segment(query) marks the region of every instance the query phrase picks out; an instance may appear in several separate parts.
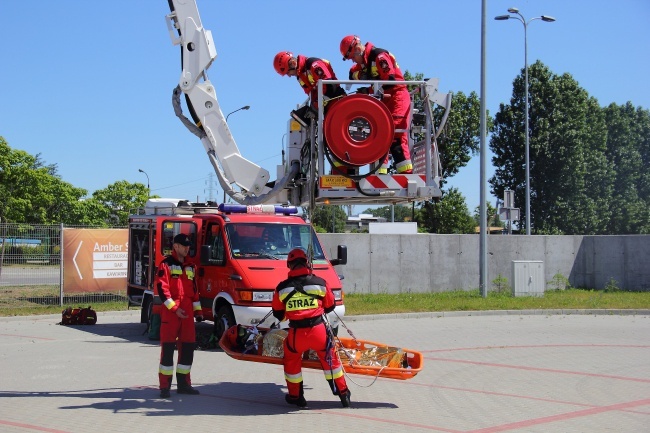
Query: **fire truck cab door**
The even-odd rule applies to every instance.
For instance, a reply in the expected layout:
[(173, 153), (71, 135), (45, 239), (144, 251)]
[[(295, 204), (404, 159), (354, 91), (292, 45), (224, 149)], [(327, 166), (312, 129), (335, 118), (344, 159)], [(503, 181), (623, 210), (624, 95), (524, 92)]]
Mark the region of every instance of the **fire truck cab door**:
[[(213, 299), (220, 291), (228, 291), (228, 285), (232, 283), (230, 276), (233, 272), (232, 265), (227, 258), (226, 249), (226, 239), (224, 235), (223, 227), (220, 223), (214, 222), (208, 222), (203, 243), (201, 247), (201, 265), (199, 271), (199, 276), (198, 283), (201, 296)], [(208, 307), (203, 305), (204, 308)]]

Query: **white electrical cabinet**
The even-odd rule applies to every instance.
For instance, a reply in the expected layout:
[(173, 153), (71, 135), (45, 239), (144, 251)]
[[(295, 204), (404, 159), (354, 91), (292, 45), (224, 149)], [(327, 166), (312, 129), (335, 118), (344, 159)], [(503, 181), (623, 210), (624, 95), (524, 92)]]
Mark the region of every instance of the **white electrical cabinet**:
[(544, 296), (545, 282), (544, 261), (512, 261), (512, 271), (513, 293), (514, 296)]

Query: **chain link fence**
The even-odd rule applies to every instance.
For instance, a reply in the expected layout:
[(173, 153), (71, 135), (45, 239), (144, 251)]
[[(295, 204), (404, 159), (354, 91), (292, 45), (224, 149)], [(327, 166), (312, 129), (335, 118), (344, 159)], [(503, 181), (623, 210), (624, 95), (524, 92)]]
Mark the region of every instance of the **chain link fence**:
[[(49, 306), (93, 304), (112, 301), (127, 302), (126, 293), (77, 293), (66, 295), (63, 288), (62, 236), (64, 225), (47, 225), (0, 223), (0, 315), (18, 315)], [(94, 227), (64, 226), (78, 228), (96, 228)]]

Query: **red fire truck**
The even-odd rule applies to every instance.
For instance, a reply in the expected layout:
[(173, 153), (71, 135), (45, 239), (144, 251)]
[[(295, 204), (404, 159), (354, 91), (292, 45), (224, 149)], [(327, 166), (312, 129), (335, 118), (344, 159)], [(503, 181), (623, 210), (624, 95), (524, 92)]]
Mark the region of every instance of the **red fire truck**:
[[(166, 255), (171, 253), (174, 235), (185, 233), (192, 239), (188, 260), (196, 265), (197, 282), (204, 317), (214, 322), (214, 332), (218, 338), (233, 324), (257, 325), (270, 310), (273, 293), (278, 283), (287, 277), (286, 257), (292, 248), (303, 248), (312, 259), (313, 273), (325, 279), (335, 295), (337, 305), (329, 318), (333, 328), (337, 328), (339, 320), (345, 313), (341, 280), (332, 266), (347, 263), (346, 246), (338, 245), (337, 258), (332, 260), (328, 258), (310, 224), (297, 215), (296, 206), (222, 204), (218, 206), (173, 199), (150, 199), (142, 212), (129, 218), (129, 250), (127, 284), (129, 305), (142, 307), (141, 322), (146, 323), (154, 308), (160, 301), (153, 286), (156, 267)], [(268, 319), (264, 326), (270, 326), (273, 321)]]

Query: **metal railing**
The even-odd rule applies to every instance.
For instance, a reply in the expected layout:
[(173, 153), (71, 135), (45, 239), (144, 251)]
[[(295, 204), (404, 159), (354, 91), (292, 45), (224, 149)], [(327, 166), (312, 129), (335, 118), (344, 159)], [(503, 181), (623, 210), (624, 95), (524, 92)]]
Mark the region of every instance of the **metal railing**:
[(63, 225), (49, 225), (0, 223), (0, 309), (14, 309), (20, 314), (21, 309), (35, 308), (53, 305), (79, 305), (113, 301), (126, 301), (126, 293), (75, 293), (65, 294), (62, 285), (63, 262), (62, 257), (62, 235)]

